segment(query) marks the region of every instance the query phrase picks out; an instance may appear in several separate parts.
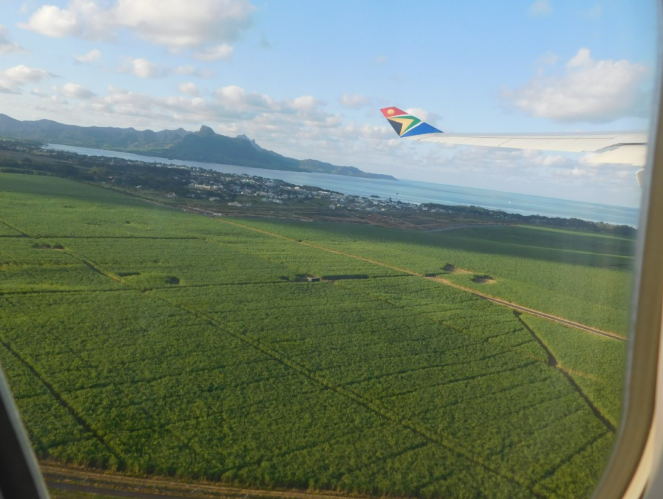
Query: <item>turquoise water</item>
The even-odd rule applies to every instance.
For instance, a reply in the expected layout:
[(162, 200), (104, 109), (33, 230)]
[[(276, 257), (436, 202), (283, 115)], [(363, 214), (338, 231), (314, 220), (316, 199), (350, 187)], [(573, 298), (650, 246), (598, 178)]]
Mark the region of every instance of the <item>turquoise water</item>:
[(45, 148), (76, 153), (83, 155), (111, 157), (133, 160), (200, 167), (226, 173), (244, 174), (282, 180), (297, 185), (310, 185), (347, 194), (363, 196), (377, 195), (381, 197), (413, 203), (437, 203), (451, 205), (472, 205), (526, 215), (541, 215), (553, 217), (577, 218), (591, 221), (630, 225), (637, 228), (639, 216), (639, 209), (633, 208), (573, 201), (537, 196), (409, 180), (394, 180), (373, 179), (318, 173), (291, 172), (221, 164), (167, 159), (106, 150), (51, 144)]

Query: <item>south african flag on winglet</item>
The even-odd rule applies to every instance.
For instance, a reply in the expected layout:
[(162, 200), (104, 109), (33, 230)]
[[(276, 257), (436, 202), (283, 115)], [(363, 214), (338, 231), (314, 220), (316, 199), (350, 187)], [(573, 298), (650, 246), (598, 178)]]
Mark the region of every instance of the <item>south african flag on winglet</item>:
[(422, 121), (414, 116), (407, 113), (395, 107), (389, 107), (381, 109), (382, 113), (389, 122), (399, 136), (404, 137), (430, 133), (441, 133), (441, 131)]

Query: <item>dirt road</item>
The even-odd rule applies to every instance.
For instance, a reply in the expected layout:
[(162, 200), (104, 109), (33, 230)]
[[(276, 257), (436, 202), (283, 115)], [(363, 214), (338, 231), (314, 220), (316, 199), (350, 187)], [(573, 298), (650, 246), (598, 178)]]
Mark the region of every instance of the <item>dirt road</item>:
[(107, 473), (63, 466), (50, 463), (40, 463), (42, 472), (49, 488), (77, 492), (84, 492), (115, 497), (121, 497), (137, 499), (160, 499), (164, 498), (179, 499), (207, 498), (250, 499), (351, 499), (347, 496), (338, 494), (313, 492), (280, 490), (263, 490), (250, 488), (234, 487), (204, 481), (192, 482), (186, 482), (161, 478), (146, 478), (132, 477), (114, 473)]

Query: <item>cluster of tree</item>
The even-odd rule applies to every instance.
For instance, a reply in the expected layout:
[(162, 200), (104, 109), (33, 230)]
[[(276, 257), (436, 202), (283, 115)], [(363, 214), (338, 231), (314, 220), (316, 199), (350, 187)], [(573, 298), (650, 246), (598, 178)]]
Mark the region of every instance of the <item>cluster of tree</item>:
[[(86, 156), (60, 151), (49, 151), (48, 156), (34, 153), (27, 157), (0, 157), (0, 171), (7, 173), (48, 174), (89, 182), (103, 182), (126, 187), (140, 187), (151, 190), (174, 192), (180, 195), (185, 195), (188, 191), (190, 170), (185, 168), (167, 167), (157, 165), (153, 163), (133, 161), (99, 156)], [(14, 151), (18, 150), (4, 144), (4, 149)]]
[(471, 215), (486, 218), (498, 219), (508, 222), (523, 224), (527, 224), (542, 225), (554, 227), (577, 229), (600, 232), (609, 232), (616, 235), (633, 236), (637, 235), (637, 230), (631, 226), (610, 224), (602, 222), (595, 222), (574, 218), (551, 217), (540, 215), (524, 215), (516, 213), (510, 213), (500, 210), (493, 210), (472, 205), (468, 206), (456, 206), (431, 203), (422, 204), (429, 209), (441, 209), (448, 213), (463, 214)]

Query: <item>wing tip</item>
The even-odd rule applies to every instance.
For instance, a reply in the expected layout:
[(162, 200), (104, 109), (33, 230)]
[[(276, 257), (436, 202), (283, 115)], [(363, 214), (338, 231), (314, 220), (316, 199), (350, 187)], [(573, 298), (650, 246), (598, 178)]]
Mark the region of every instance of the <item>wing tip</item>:
[(408, 138), (420, 135), (436, 133), (444, 133), (408, 112), (393, 106), (387, 107), (381, 109), (382, 114), (387, 120), (398, 135), (403, 138)]

